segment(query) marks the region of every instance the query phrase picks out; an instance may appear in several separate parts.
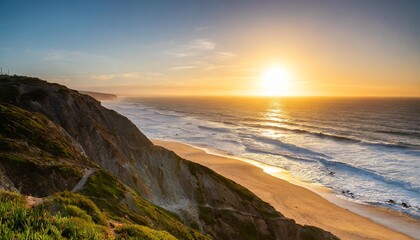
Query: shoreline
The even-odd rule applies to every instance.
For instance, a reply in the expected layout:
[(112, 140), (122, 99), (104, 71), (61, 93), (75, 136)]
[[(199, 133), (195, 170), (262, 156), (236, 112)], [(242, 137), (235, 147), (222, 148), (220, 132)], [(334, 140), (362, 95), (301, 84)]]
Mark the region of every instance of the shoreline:
[(333, 194), (330, 189), (314, 184), (304, 182), (292, 177), (288, 171), (266, 165), (255, 161), (225, 154), (199, 146), (194, 146), (172, 140), (164, 140), (152, 139), (153, 143), (173, 151), (185, 159), (201, 164), (234, 181), (243, 186), (271, 205), (285, 216), (294, 219), (297, 223), (317, 226), (333, 233), (342, 239), (415, 239), (420, 233), (419, 227), (420, 221), (401, 213), (384, 208), (360, 204), (342, 199)]
[[(293, 177), (291, 173), (287, 170), (262, 163), (257, 161), (235, 156), (224, 152), (220, 150), (209, 147), (178, 142), (175, 140), (169, 140), (169, 142), (175, 142), (187, 145), (188, 146), (202, 150), (206, 153), (209, 154), (232, 159), (248, 163), (260, 169), (265, 173), (290, 183), (307, 189), (310, 191), (315, 193), (331, 203), (368, 219), (391, 230), (407, 235), (415, 239), (420, 239), (420, 219), (405, 213), (381, 206), (371, 205), (348, 200), (339, 197), (331, 189), (316, 183), (305, 182)], [(412, 230), (418, 228), (418, 231)]]

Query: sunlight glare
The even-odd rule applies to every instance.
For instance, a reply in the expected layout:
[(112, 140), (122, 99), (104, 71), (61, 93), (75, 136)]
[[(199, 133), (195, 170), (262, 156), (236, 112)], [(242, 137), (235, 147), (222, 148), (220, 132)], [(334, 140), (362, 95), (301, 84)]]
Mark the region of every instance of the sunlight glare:
[(285, 67), (281, 66), (275, 66), (265, 70), (262, 74), (261, 79), (261, 94), (265, 96), (282, 96), (291, 95), (290, 90), (290, 85), (291, 79), (289, 71)]

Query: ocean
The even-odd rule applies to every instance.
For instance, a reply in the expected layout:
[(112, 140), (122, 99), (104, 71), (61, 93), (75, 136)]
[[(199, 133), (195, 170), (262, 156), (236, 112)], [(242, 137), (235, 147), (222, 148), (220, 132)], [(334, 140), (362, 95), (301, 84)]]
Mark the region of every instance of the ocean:
[(256, 98), (236, 97), (178, 98), (127, 98), (104, 102), (104, 106), (114, 110), (127, 117), (148, 137), (154, 139), (173, 140), (218, 150), (226, 153), (288, 170), (295, 177), (306, 182), (316, 183), (331, 188), (338, 197), (364, 204), (378, 205), (420, 217), (420, 98)]

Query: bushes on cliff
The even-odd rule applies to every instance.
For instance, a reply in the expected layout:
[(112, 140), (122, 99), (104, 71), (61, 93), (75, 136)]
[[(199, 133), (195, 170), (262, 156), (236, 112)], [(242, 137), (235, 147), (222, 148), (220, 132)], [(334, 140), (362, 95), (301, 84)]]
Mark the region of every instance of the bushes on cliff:
[(133, 239), (154, 240), (174, 240), (178, 239), (172, 236), (172, 235), (165, 231), (158, 231), (145, 226), (133, 225), (126, 225), (124, 226), (116, 227), (115, 232), (119, 234), (119, 236), (115, 239)]
[(56, 207), (62, 216), (74, 216), (82, 218), (86, 220), (91, 220), (97, 224), (103, 225), (107, 225), (106, 217), (92, 201), (86, 197), (79, 194), (68, 192), (62, 192), (57, 194), (52, 198), (51, 203), (52, 206)]
[(0, 233), (1, 239), (60, 239), (64, 238), (81, 239), (104, 239), (106, 233), (104, 227), (95, 224), (94, 222), (76, 217), (64, 217), (59, 214), (54, 215), (49, 211), (45, 205), (39, 205), (31, 208), (26, 206), (26, 202), (23, 196), (15, 193), (0, 191)]

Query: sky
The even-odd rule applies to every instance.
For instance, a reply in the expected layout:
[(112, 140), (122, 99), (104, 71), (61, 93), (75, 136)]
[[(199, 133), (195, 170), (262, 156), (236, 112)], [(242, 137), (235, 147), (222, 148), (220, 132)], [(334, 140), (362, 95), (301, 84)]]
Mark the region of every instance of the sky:
[[(328, 0), (252, 1), (248, 0), (166, 1), (153, 0), (149, 1), (106, 0), (72, 1), (57, 0), (45, 1), (0, 0), (0, 68), (13, 74), (34, 76), (76, 89), (115, 93), (121, 95), (160, 96), (207, 95), (264, 95), (275, 88), (283, 88), (280, 95), (301, 96), (420, 96), (420, 0), (356, 0), (350, 1)], [(274, 68), (287, 71), (287, 81), (272, 86), (262, 83), (269, 70)]]

